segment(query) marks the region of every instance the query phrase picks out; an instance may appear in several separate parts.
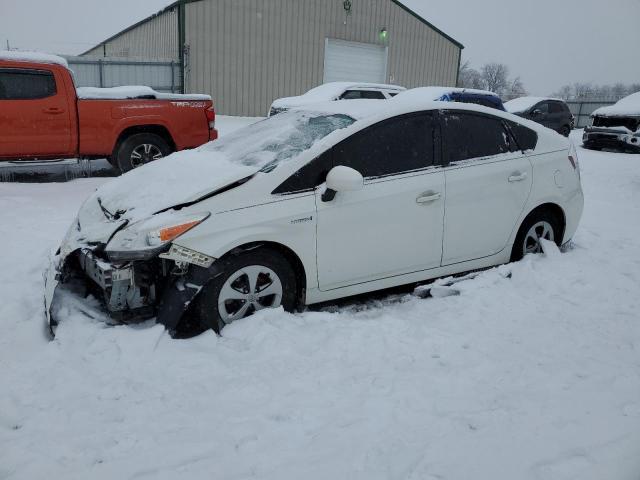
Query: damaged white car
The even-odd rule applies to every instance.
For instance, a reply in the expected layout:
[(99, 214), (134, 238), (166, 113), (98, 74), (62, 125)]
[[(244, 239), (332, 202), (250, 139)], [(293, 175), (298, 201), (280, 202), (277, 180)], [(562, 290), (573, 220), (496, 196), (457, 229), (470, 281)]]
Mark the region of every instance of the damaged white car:
[(301, 306), (500, 264), (541, 250), (541, 237), (562, 244), (572, 239), (582, 213), (583, 198), (576, 155), (565, 138), (539, 125), (504, 112), (469, 104), (419, 101), (420, 94), (409, 99), (337, 101), (294, 109), (250, 126), (193, 151), (178, 153), (133, 171), (102, 186), (84, 203), (46, 273), (46, 314), (51, 331), (65, 316), (65, 297), (84, 298), (93, 294), (115, 322), (129, 323), (154, 318), (174, 335), (185, 321), (220, 332), (224, 326), (264, 308), (281, 306), (290, 311)]

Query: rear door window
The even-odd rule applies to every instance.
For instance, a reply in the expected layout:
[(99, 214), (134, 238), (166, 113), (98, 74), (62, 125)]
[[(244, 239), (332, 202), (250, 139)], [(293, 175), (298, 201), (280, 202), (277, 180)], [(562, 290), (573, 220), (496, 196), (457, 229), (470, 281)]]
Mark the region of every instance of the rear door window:
[(377, 177), (402, 173), (425, 168), (434, 165), (434, 116), (429, 113), (420, 113), (400, 116), (380, 122), (352, 136), (334, 147), (333, 165), (343, 165), (353, 168), (358, 171), (365, 177)]
[(54, 77), (52, 73), (48, 71), (25, 69), (0, 69), (0, 100), (23, 100), (40, 99), (50, 97), (56, 95), (56, 85)]
[(445, 164), (466, 160), (483, 158), (510, 152), (514, 150), (513, 142), (501, 119), (487, 115), (457, 111), (444, 111), (441, 116), (442, 132), (444, 143)]
[(339, 98), (344, 99), (385, 99), (384, 94), (380, 91), (356, 90), (348, 90)]
[(565, 109), (564, 111), (563, 105), (558, 102), (549, 102), (549, 113), (554, 114), (560, 113), (564, 113)]

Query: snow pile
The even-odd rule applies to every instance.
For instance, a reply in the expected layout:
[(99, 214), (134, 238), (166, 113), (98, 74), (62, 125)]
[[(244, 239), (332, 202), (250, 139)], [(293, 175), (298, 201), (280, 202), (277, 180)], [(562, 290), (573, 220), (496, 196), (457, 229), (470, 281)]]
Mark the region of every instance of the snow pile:
[(636, 92), (620, 100), (614, 105), (602, 107), (596, 110), (592, 114), (592, 116), (623, 116), (627, 115), (634, 116), (640, 116), (640, 92)]
[(114, 100), (123, 99), (152, 98), (163, 100), (190, 101), (206, 101), (211, 100), (211, 96), (200, 94), (182, 94), (160, 93), (147, 86), (122, 86), (118, 87), (101, 88), (93, 87), (81, 87), (77, 88), (77, 94), (79, 99), (107, 99)]
[(27, 62), (50, 64), (56, 64), (68, 68), (68, 64), (67, 60), (59, 56), (45, 53), (28, 51), (0, 50), (0, 60)]
[(504, 105), (506, 110), (511, 113), (521, 113), (528, 112), (531, 108), (537, 104), (542, 101), (549, 100), (554, 100), (561, 101), (563, 100), (552, 98), (546, 97), (524, 96), (505, 102)]
[(328, 82), (312, 89), (300, 96), (286, 97), (278, 99), (273, 102), (272, 107), (277, 108), (289, 108), (295, 106), (307, 105), (316, 103), (336, 100), (347, 90), (356, 88), (387, 89), (391, 89), (404, 92), (405, 88), (395, 85), (368, 83), (340, 82)]
[(106, 327), (102, 320), (71, 312), (50, 344), (42, 335), (42, 272), (48, 249), (62, 237), (81, 203), (103, 180), (85, 179), (63, 184), (0, 184), (0, 211), (6, 255), (0, 256), (0, 367), (0, 478), (183, 479), (413, 479), (636, 480), (640, 471), (640, 224), (629, 220), (640, 218), (640, 156), (579, 150), (586, 200), (584, 216), (572, 250), (558, 256), (531, 256), (516, 264), (493, 269), (455, 284), (456, 294), (448, 294), (441, 284), (429, 300), (406, 294), (367, 297), (366, 303), (352, 302), (291, 315), (278, 310), (264, 312), (231, 325), (221, 338), (209, 333), (187, 341), (172, 340), (159, 325)]

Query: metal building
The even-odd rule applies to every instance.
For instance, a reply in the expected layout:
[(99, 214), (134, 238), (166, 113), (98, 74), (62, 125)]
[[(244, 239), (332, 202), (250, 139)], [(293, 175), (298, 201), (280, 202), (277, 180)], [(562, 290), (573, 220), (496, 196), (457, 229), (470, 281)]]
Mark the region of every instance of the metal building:
[(341, 80), (391, 83), (411, 87), (430, 85), (452, 86), (456, 84), (462, 45), (396, 0), (180, 0), (112, 37), (81, 55), (89, 58), (128, 59), (142, 61), (175, 62), (179, 65), (184, 91), (212, 94), (218, 113), (232, 115), (259, 116), (265, 115), (271, 102), (278, 97), (298, 95), (324, 82)]

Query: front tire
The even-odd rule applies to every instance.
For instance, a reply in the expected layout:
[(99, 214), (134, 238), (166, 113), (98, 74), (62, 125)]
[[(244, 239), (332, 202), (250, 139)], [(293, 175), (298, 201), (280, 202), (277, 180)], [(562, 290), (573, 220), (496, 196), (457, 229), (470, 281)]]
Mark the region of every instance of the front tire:
[(212, 329), (219, 334), (226, 325), (266, 308), (276, 308), (281, 306), (287, 311), (295, 311), (297, 295), (297, 287), (295, 273), (288, 261), (276, 251), (268, 248), (261, 248), (229, 256), (220, 260), (223, 273), (215, 278), (202, 289), (193, 308), (203, 329)]
[(569, 137), (571, 130), (569, 126), (565, 125), (566, 126), (561, 127), (559, 131), (560, 134), (566, 137)]
[(522, 224), (518, 232), (512, 249), (511, 260), (513, 262), (521, 260), (525, 255), (531, 253), (536, 254), (542, 252), (542, 245), (540, 241), (543, 238), (547, 240), (552, 241), (559, 245), (562, 240), (560, 237), (561, 233), (560, 221), (555, 215), (548, 211), (538, 211), (529, 215)]
[(121, 142), (114, 156), (114, 166), (119, 169), (121, 173), (125, 173), (133, 169), (155, 160), (162, 158), (172, 153), (172, 149), (163, 138), (155, 134), (149, 133), (141, 133), (132, 135)]

